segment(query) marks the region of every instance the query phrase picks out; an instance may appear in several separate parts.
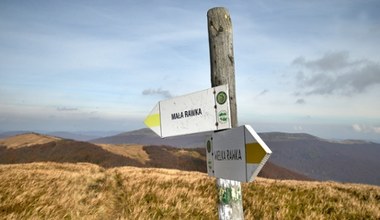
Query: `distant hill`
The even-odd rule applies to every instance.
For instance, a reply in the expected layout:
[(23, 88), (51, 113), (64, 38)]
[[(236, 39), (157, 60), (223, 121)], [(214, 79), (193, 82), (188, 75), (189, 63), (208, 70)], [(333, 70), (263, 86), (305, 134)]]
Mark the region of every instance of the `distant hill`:
[(360, 141), (351, 142), (333, 142), (317, 138), (291, 140), (275, 139), (265, 138), (267, 144), (273, 151), (270, 161), (282, 166), (303, 174), (312, 178), (320, 180), (331, 180), (345, 182), (353, 182), (380, 185), (380, 144)]
[[(104, 167), (110, 167), (128, 165), (138, 165), (139, 163), (134, 160), (110, 152), (105, 150), (101, 147), (90, 143), (71, 140), (60, 139), (43, 135), (32, 133), (28, 133), (0, 140), (0, 163), (3, 164), (22, 163), (41, 162), (47, 161), (58, 162), (69, 162), (73, 163), (78, 162), (88, 162), (97, 164)], [(20, 139), (23, 144), (18, 144)], [(11, 147), (17, 143), (17, 147)]]
[[(180, 154), (181, 150), (177, 148), (167, 147), (154, 147), (149, 146), (145, 147), (141, 145), (121, 145), (123, 146), (97, 145), (86, 142), (62, 139), (34, 133), (27, 133), (0, 140), (0, 164), (40, 162), (48, 161), (55, 162), (68, 162), (72, 163), (81, 162), (86, 162), (96, 164), (106, 168), (125, 166), (150, 167), (160, 167), (199, 171), (203, 171), (199, 164), (199, 157), (197, 151), (190, 149), (184, 153)], [(177, 160), (183, 160), (189, 163), (178, 163)], [(147, 154), (145, 161), (144, 154)], [(191, 164), (189, 161), (193, 161)]]
[(268, 132), (264, 133), (259, 133), (260, 137), (265, 141), (275, 141), (288, 142), (304, 140), (320, 140), (325, 141), (325, 140), (309, 134), (305, 133), (292, 133), (274, 132)]
[(268, 178), (272, 179), (289, 180), (307, 180), (309, 181), (316, 180), (314, 179), (302, 174), (277, 165), (269, 161), (265, 164), (265, 165), (263, 169), (260, 171), (259, 176), (260, 177)]
[[(205, 148), (191, 148), (183, 149), (165, 146), (126, 144), (114, 145), (116, 144), (96, 144), (71, 140), (62, 139), (34, 133), (28, 133), (0, 140), (0, 164), (28, 163), (35, 162), (44, 162), (48, 161), (55, 162), (68, 163), (86, 162), (96, 164), (106, 168), (125, 166), (168, 168), (192, 171), (207, 172), (206, 167), (206, 156)], [(283, 179), (306, 180), (312, 180), (306, 176), (268, 162), (261, 171), (259, 175), (268, 178)]]
[(0, 139), (10, 137), (17, 135), (31, 133), (38, 133), (50, 136), (52, 136), (64, 139), (70, 139), (80, 141), (87, 141), (99, 138), (106, 137), (120, 133), (121, 132), (113, 131), (86, 131), (68, 132), (64, 131), (44, 132), (41, 131), (37, 132), (25, 130), (23, 131), (16, 131), (0, 132)]
[[(302, 179), (329, 180), (345, 182), (362, 183), (380, 185), (380, 173), (378, 169), (380, 165), (380, 144), (358, 140), (336, 141), (325, 140), (308, 134), (292, 134), (276, 132), (262, 133), (260, 135), (271, 149), (273, 153), (260, 175), (270, 178), (291, 179)], [(103, 144), (82, 142), (62, 139), (59, 143), (47, 143), (36, 146), (31, 149), (0, 149), (0, 157), (9, 164), (10, 158), (22, 162), (27, 160), (14, 159), (14, 155), (39, 155), (29, 161), (83, 162), (91, 162), (106, 167), (114, 167), (128, 165), (143, 167), (155, 167), (172, 168), (205, 172), (204, 162), (195, 157), (190, 157), (190, 162), (181, 164), (185, 159), (178, 160), (178, 156), (173, 156), (173, 152), (187, 150), (188, 146), (201, 146), (197, 148), (204, 149), (204, 138), (209, 134), (205, 133), (168, 139), (161, 139), (148, 129), (135, 130), (137, 131), (123, 133), (115, 136), (94, 140), (93, 142), (103, 142)], [(140, 152), (147, 154), (153, 159), (148, 163), (143, 163), (138, 159), (118, 154), (121, 149), (131, 149), (130, 145), (137, 145), (141, 148)], [(196, 149), (190, 148), (189, 151), (197, 151), (200, 155), (204, 154)], [(44, 149), (45, 154), (39, 154), (37, 149)], [(279, 172), (275, 171), (276, 166), (280, 167)], [(65, 149), (64, 154), (58, 149)], [(50, 155), (48, 160), (43, 156)], [(84, 153), (92, 151), (91, 155)], [(81, 151), (82, 147), (88, 150)], [(106, 144), (111, 146), (106, 148)], [(115, 145), (111, 143), (120, 143)]]
[(50, 132), (46, 135), (58, 137), (66, 139), (70, 139), (80, 141), (88, 141), (94, 139), (99, 138), (99, 136), (93, 135), (89, 135), (77, 133), (67, 132)]
[[(329, 180), (380, 185), (380, 172), (378, 172), (380, 165), (380, 144), (358, 140), (345, 140), (341, 141), (327, 140), (309, 134), (301, 133), (291, 133), (269, 132), (259, 134), (271, 149), (273, 153), (269, 160), (272, 163), (296, 172), (308, 177), (319, 180)], [(128, 132), (117, 135), (94, 140), (91, 142), (108, 143), (136, 143), (144, 145), (157, 143), (171, 146), (192, 147), (190, 146), (204, 147), (204, 140), (209, 133), (204, 133), (165, 139), (160, 138), (148, 129), (141, 129), (132, 132)]]
[(0, 139), (0, 146), (4, 146), (10, 149), (14, 149), (26, 147), (54, 142), (61, 140), (61, 139), (55, 137), (33, 133), (24, 133), (26, 134), (21, 134), (9, 137), (4, 139)]
[(30, 133), (34, 133), (31, 131), (9, 131), (7, 132), (1, 132), (0, 135), (0, 139), (14, 136), (21, 134)]
[[(105, 169), (93, 164), (67, 164), (50, 163), (41, 163), (6, 165), (0, 165), (0, 219), (218, 219), (218, 192), (214, 178), (209, 177), (204, 173), (152, 168), (121, 167), (110, 169)], [(314, 182), (287, 180), (274, 180), (257, 178), (255, 182), (242, 185), (242, 195), (245, 219), (364, 219), (375, 220), (380, 219), (380, 187), (357, 184), (343, 184), (331, 182)]]
[(183, 148), (193, 148), (204, 147), (205, 137), (212, 133), (208, 132), (203, 133), (181, 136), (171, 137), (163, 139), (158, 136), (152, 131), (149, 129), (145, 128), (129, 132), (122, 133), (112, 136), (90, 140), (90, 142), (95, 143), (118, 144), (123, 144), (127, 143), (131, 144), (154, 145), (162, 145), (178, 147)]

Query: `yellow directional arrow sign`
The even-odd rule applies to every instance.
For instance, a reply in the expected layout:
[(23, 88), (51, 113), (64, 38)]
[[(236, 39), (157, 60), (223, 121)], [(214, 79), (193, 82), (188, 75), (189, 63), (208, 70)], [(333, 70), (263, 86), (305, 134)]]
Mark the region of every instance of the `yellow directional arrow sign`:
[(161, 137), (166, 137), (180, 135), (231, 128), (228, 89), (228, 85), (220, 86), (174, 98), (158, 102), (143, 123), (149, 128)]
[(237, 128), (234, 128), (223, 131), (213, 133), (213, 135), (207, 139), (207, 168), (209, 176), (214, 176), (220, 178), (234, 180), (242, 182), (252, 182), (269, 158), (272, 152), (269, 148), (254, 130), (248, 124)]

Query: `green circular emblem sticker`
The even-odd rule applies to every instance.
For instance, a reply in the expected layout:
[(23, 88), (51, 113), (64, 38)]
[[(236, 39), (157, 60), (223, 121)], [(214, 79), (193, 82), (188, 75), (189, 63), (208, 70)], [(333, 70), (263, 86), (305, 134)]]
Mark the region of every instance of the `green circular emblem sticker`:
[(227, 100), (227, 94), (224, 92), (222, 91), (218, 93), (216, 97), (217, 103), (221, 105), (225, 103)]
[(207, 144), (207, 150), (209, 154), (211, 151), (211, 143), (208, 139)]
[(228, 116), (227, 111), (223, 110), (219, 112), (218, 113), (218, 121), (223, 124), (226, 123), (227, 123), (228, 119)]

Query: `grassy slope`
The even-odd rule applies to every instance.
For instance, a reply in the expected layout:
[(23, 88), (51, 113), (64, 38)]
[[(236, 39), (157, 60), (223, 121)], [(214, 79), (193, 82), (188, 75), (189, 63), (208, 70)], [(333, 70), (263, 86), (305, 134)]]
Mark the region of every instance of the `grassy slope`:
[(52, 142), (61, 140), (62, 139), (50, 136), (42, 135), (35, 133), (27, 133), (25, 134), (17, 135), (3, 139), (0, 139), (0, 146), (2, 145), (8, 147), (6, 148), (16, 149), (18, 148), (31, 146), (40, 144), (44, 144)]
[[(31, 164), (0, 165), (0, 219), (23, 219), (27, 218), (52, 219), (158, 219), (217, 219), (217, 192), (214, 179), (203, 173), (161, 169), (126, 167), (107, 169), (102, 168), (96, 165), (87, 164), (33, 163)], [(380, 219), (380, 187), (364, 185), (346, 184), (327, 182), (283, 181), (258, 178), (254, 183), (243, 184), (243, 201), (246, 219), (376, 219)]]

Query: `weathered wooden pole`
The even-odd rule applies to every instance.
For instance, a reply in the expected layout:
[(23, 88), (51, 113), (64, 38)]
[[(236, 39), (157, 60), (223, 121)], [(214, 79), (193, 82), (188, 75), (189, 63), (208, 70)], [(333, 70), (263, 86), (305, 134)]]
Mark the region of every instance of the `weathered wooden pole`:
[[(224, 8), (218, 7), (209, 10), (207, 14), (208, 22), (208, 30), (210, 54), (211, 72), (211, 83), (212, 87), (227, 84), (229, 85), (229, 91), (231, 114), (231, 124), (233, 128), (238, 126), (236, 101), (235, 82), (234, 57), (233, 50), (233, 45), (232, 22), (228, 10)], [(219, 178), (218, 178), (216, 179), (219, 195), (219, 219), (244, 219), (242, 200), (241, 182)]]

